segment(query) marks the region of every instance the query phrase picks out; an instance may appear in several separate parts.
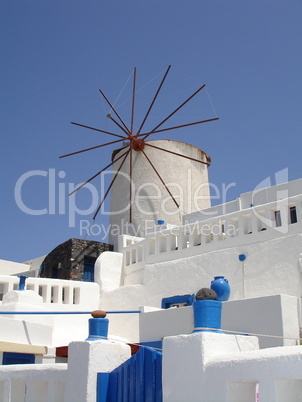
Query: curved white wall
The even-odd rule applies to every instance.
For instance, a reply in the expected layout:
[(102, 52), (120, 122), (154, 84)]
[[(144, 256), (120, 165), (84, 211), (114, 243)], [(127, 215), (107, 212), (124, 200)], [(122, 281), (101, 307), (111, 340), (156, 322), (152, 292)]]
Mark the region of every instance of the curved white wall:
[[(156, 169), (179, 204), (178, 209), (158, 176), (143, 153), (132, 151), (133, 158), (132, 165), (132, 218), (133, 228), (127, 225), (130, 219), (130, 175), (130, 156), (126, 159), (112, 187), (111, 196), (111, 214), (110, 218), (111, 230), (110, 243), (117, 245), (117, 234), (116, 227), (120, 228), (119, 234), (126, 234), (142, 236), (161, 219), (168, 223), (180, 225), (182, 216), (191, 212), (210, 207), (208, 176), (208, 166), (204, 164), (144, 145), (144, 151)], [(208, 157), (205, 152), (189, 144), (170, 140), (146, 141), (155, 146), (208, 163)], [(125, 146), (114, 155), (115, 160), (127, 150)], [(114, 164), (114, 170), (117, 171), (123, 159), (123, 157)]]

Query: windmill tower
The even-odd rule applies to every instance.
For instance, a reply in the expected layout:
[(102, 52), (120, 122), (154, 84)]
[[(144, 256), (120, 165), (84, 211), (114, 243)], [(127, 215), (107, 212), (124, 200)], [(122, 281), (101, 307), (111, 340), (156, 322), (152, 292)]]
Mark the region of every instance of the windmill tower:
[[(210, 158), (205, 152), (189, 144), (170, 140), (145, 141), (143, 151), (133, 152), (132, 161), (132, 173), (130, 178), (130, 157), (126, 159), (116, 178), (111, 190), (110, 225), (112, 229), (109, 243), (116, 245), (118, 233), (144, 237), (146, 233), (156, 225), (159, 219), (169, 224), (181, 225), (183, 215), (192, 212), (210, 207), (210, 194), (208, 180), (208, 167), (210, 163)], [(113, 151), (113, 171), (116, 172), (121, 162), (120, 156), (124, 154), (127, 147)]]
[(181, 142), (169, 140), (146, 140), (155, 134), (212, 121), (218, 120), (218, 117), (193, 122), (171, 127), (161, 128), (165, 123), (203, 89), (206, 85), (203, 85), (184, 101), (164, 119), (151, 130), (145, 131), (144, 126), (169, 72), (171, 67), (169, 65), (166, 71), (148, 109), (138, 129), (134, 129), (135, 102), (136, 88), (136, 68), (134, 68), (133, 75), (132, 103), (130, 124), (126, 124), (110, 101), (101, 89), (99, 90), (115, 117), (108, 113), (107, 116), (119, 129), (120, 134), (73, 122), (72, 124), (119, 138), (113, 141), (64, 155), (60, 158), (74, 155), (102, 147), (119, 143), (124, 145), (113, 152), (111, 163), (91, 177), (84, 183), (78, 186), (71, 194), (77, 191), (106, 170), (111, 167), (113, 171), (111, 183), (102, 198), (93, 218), (101, 211), (105, 200), (111, 189), (111, 199), (109, 241), (112, 245), (117, 245), (118, 235), (123, 234), (144, 236), (149, 227), (155, 225), (159, 219), (175, 225), (181, 224), (182, 216), (185, 214), (210, 207), (210, 196), (207, 170), (210, 163), (210, 158), (205, 152), (191, 145)]

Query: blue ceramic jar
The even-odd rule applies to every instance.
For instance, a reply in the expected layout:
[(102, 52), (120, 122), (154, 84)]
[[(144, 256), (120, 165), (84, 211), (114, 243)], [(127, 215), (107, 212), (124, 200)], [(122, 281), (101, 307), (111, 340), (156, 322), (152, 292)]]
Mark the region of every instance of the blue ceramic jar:
[(211, 283), (211, 289), (216, 292), (218, 301), (226, 301), (229, 299), (230, 293), (230, 287), (227, 279), (224, 278), (224, 276), (215, 276), (213, 281)]

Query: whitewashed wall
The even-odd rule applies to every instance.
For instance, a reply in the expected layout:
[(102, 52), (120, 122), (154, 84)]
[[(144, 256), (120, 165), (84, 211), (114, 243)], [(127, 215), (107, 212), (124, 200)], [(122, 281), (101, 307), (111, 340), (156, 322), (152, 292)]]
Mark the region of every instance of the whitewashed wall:
[(102, 341), (84, 342), (74, 342), (69, 345), (69, 359), (68, 364), (56, 363), (58, 364), (44, 364), (18, 365), (0, 366), (0, 402), (22, 402), (26, 401), (31, 402), (95, 402), (97, 389), (97, 372), (105, 373), (110, 372), (125, 361), (129, 359), (131, 355), (130, 347), (124, 343), (101, 340)]
[(67, 369), (67, 364), (61, 364), (41, 365), (39, 364), (35, 365), (31, 364), (29, 365), (22, 365), (0, 366), (0, 402), (18, 402), (24, 401), (37, 402), (64, 401), (64, 397)]
[[(155, 224), (159, 218), (167, 222), (181, 224), (182, 215), (201, 209), (210, 207), (210, 203), (208, 179), (208, 166), (167, 152), (145, 146), (144, 151), (155, 167), (178, 203), (181, 208), (177, 208), (163, 184), (142, 152), (133, 152), (132, 187), (133, 191), (132, 198), (132, 222), (137, 236), (144, 235), (147, 221), (149, 226)], [(129, 230), (129, 234), (135, 235), (129, 226), (124, 225), (129, 222), (129, 196), (130, 186), (129, 182), (130, 164), (129, 156), (125, 162), (111, 189), (110, 224), (113, 228), (118, 227), (122, 229), (121, 234)], [(170, 140), (146, 141), (155, 146), (202, 161), (207, 163), (207, 156), (203, 151), (189, 144)], [(117, 245), (118, 239), (114, 231), (109, 239), (110, 244)], [(115, 154), (115, 160), (125, 152), (125, 147)], [(123, 159), (121, 159), (114, 164), (114, 170), (117, 171)], [(195, 203), (193, 199), (195, 193), (199, 198)]]
[(3, 275), (14, 275), (24, 271), (28, 271), (30, 269), (30, 265), (26, 263), (19, 263), (6, 260), (1, 260), (0, 258), (0, 274)]
[[(186, 401), (195, 402), (247, 402), (256, 400), (256, 392), (259, 392), (260, 399), (267, 402), (284, 401), (296, 402), (301, 401), (302, 383), (302, 346), (281, 347), (258, 350), (258, 338), (251, 336), (244, 336), (207, 332), (201, 332), (192, 334), (166, 337), (163, 343), (163, 402), (181, 402)], [(0, 367), (0, 401), (9, 402), (29, 401), (34, 402), (95, 402), (97, 372), (110, 372), (130, 357), (130, 347), (120, 342), (102, 340), (90, 342), (74, 342), (69, 347), (69, 364), (20, 365), (4, 366)]]
[[(300, 309), (300, 299), (291, 296), (281, 295), (222, 302), (221, 329), (228, 331), (235, 331), (246, 334), (253, 333), (265, 335), (258, 337), (260, 348), (264, 348), (278, 346), (289, 346), (296, 345), (300, 336), (300, 317), (298, 313)], [(159, 341), (165, 337), (182, 334), (191, 334), (194, 328), (192, 306), (147, 312), (139, 315), (140, 342)]]
[[(3, 318), (7, 324), (3, 330), (6, 334), (11, 334), (11, 342), (14, 337), (19, 340), (19, 335), (11, 330), (17, 325), (14, 321), (24, 321), (25, 328), (30, 323), (35, 323), (40, 324), (43, 329), (43, 333), (46, 333), (44, 344), (51, 346), (63, 346), (74, 340), (83, 340), (87, 338), (88, 332), (88, 320), (90, 317), (90, 312), (99, 308), (100, 292), (98, 283), (79, 282), (40, 278), (28, 278), (26, 282), (27, 291), (12, 290), (18, 288), (19, 278), (11, 276), (0, 276), (0, 281), (3, 285), (4, 291), (3, 301), (0, 304), (0, 318), (1, 316), (1, 311), (27, 311), (81, 312), (87, 312), (87, 314), (47, 315), (3, 315)], [(36, 332), (40, 330), (32, 329), (31, 336), (37, 338)], [(45, 343), (51, 340), (51, 343)]]
[(18, 320), (13, 319), (6, 315), (7, 316), (0, 316), (0, 338), (1, 342), (10, 342), (23, 344), (40, 345), (53, 345), (53, 329), (52, 325), (43, 323), (35, 323), (24, 320), (25, 316), (22, 316), (23, 320), (18, 319)]
[(255, 394), (259, 393), (259, 400), (269, 402), (284, 401), (297, 402), (301, 401), (302, 387), (302, 346), (283, 347), (258, 350), (255, 337), (248, 337), (205, 332), (188, 335), (182, 335), (165, 338), (163, 348), (163, 402), (181, 402), (185, 401), (196, 402), (253, 402), (258, 400)]
[[(122, 304), (127, 308), (137, 308), (143, 305), (161, 307), (161, 298), (182, 294), (193, 294), (203, 287), (209, 287), (214, 276), (223, 275), (228, 279), (231, 287), (231, 300), (280, 294), (285, 294), (301, 298), (302, 283), (301, 266), (302, 235), (296, 232), (276, 238), (269, 238), (268, 231), (264, 231), (260, 233), (263, 241), (256, 240), (248, 244), (239, 244), (215, 251), (211, 249), (207, 251), (202, 249), (194, 255), (186, 255), (180, 252), (170, 253), (170, 259), (159, 261), (160, 257), (165, 253), (159, 254), (157, 262), (148, 263), (140, 270), (141, 280), (139, 284), (129, 284), (118, 289), (103, 293), (101, 303), (102, 308), (119, 309)], [(245, 261), (240, 261), (239, 257), (243, 253), (246, 257)]]
[(183, 217), (183, 223), (193, 223), (197, 221), (205, 220), (211, 217), (215, 217), (250, 208), (252, 203), (255, 207), (274, 202), (277, 200), (294, 197), (302, 194), (302, 179), (298, 179), (292, 181), (269, 187), (263, 187), (270, 182), (261, 183), (261, 186), (252, 191), (240, 194), (240, 197), (235, 200), (208, 208), (202, 211), (198, 211), (188, 214)]

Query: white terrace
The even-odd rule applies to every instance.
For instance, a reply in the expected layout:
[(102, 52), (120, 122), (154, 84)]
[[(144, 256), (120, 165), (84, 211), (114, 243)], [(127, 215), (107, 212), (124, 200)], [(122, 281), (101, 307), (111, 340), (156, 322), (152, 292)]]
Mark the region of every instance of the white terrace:
[[(37, 278), (29, 277), (26, 281), (26, 289), (31, 290), (42, 297), (42, 307), (51, 309), (58, 308), (61, 310), (76, 311), (82, 311), (97, 308), (99, 304), (99, 286), (97, 283), (83, 282), (66, 280), (43, 278)], [(4, 298), (9, 291), (18, 290), (19, 284), (19, 278), (16, 276), (0, 275), (0, 293), (2, 293)], [(2, 303), (0, 300), (0, 307)]]
[(120, 237), (119, 251), (124, 254), (123, 267), (123, 285), (142, 283), (143, 279), (143, 271), (146, 265), (186, 257), (190, 257), (209, 252), (239, 246), (262, 242), (302, 232), (302, 195), (296, 195), (285, 199), (264, 204), (190, 223), (180, 226), (159, 225), (153, 233), (149, 233), (144, 239), (125, 235)]
[[(90, 312), (99, 308), (100, 300), (99, 284), (95, 283), (80, 282), (64, 280), (39, 278), (28, 278), (26, 282), (26, 291), (18, 291), (19, 279), (17, 276), (10, 276), (0, 275), (0, 286), (2, 287), (3, 299), (0, 303), (0, 340), (4, 342), (17, 343), (35, 345), (60, 346), (65, 345), (75, 339), (85, 339), (87, 334), (87, 320)], [(51, 312), (87, 312), (87, 314), (65, 315), (60, 314), (48, 315)], [(32, 314), (3, 314), (6, 312), (33, 312)], [(46, 313), (45, 315), (35, 314), (34, 312), (40, 313)], [(2, 349), (0, 344), (0, 359)]]

